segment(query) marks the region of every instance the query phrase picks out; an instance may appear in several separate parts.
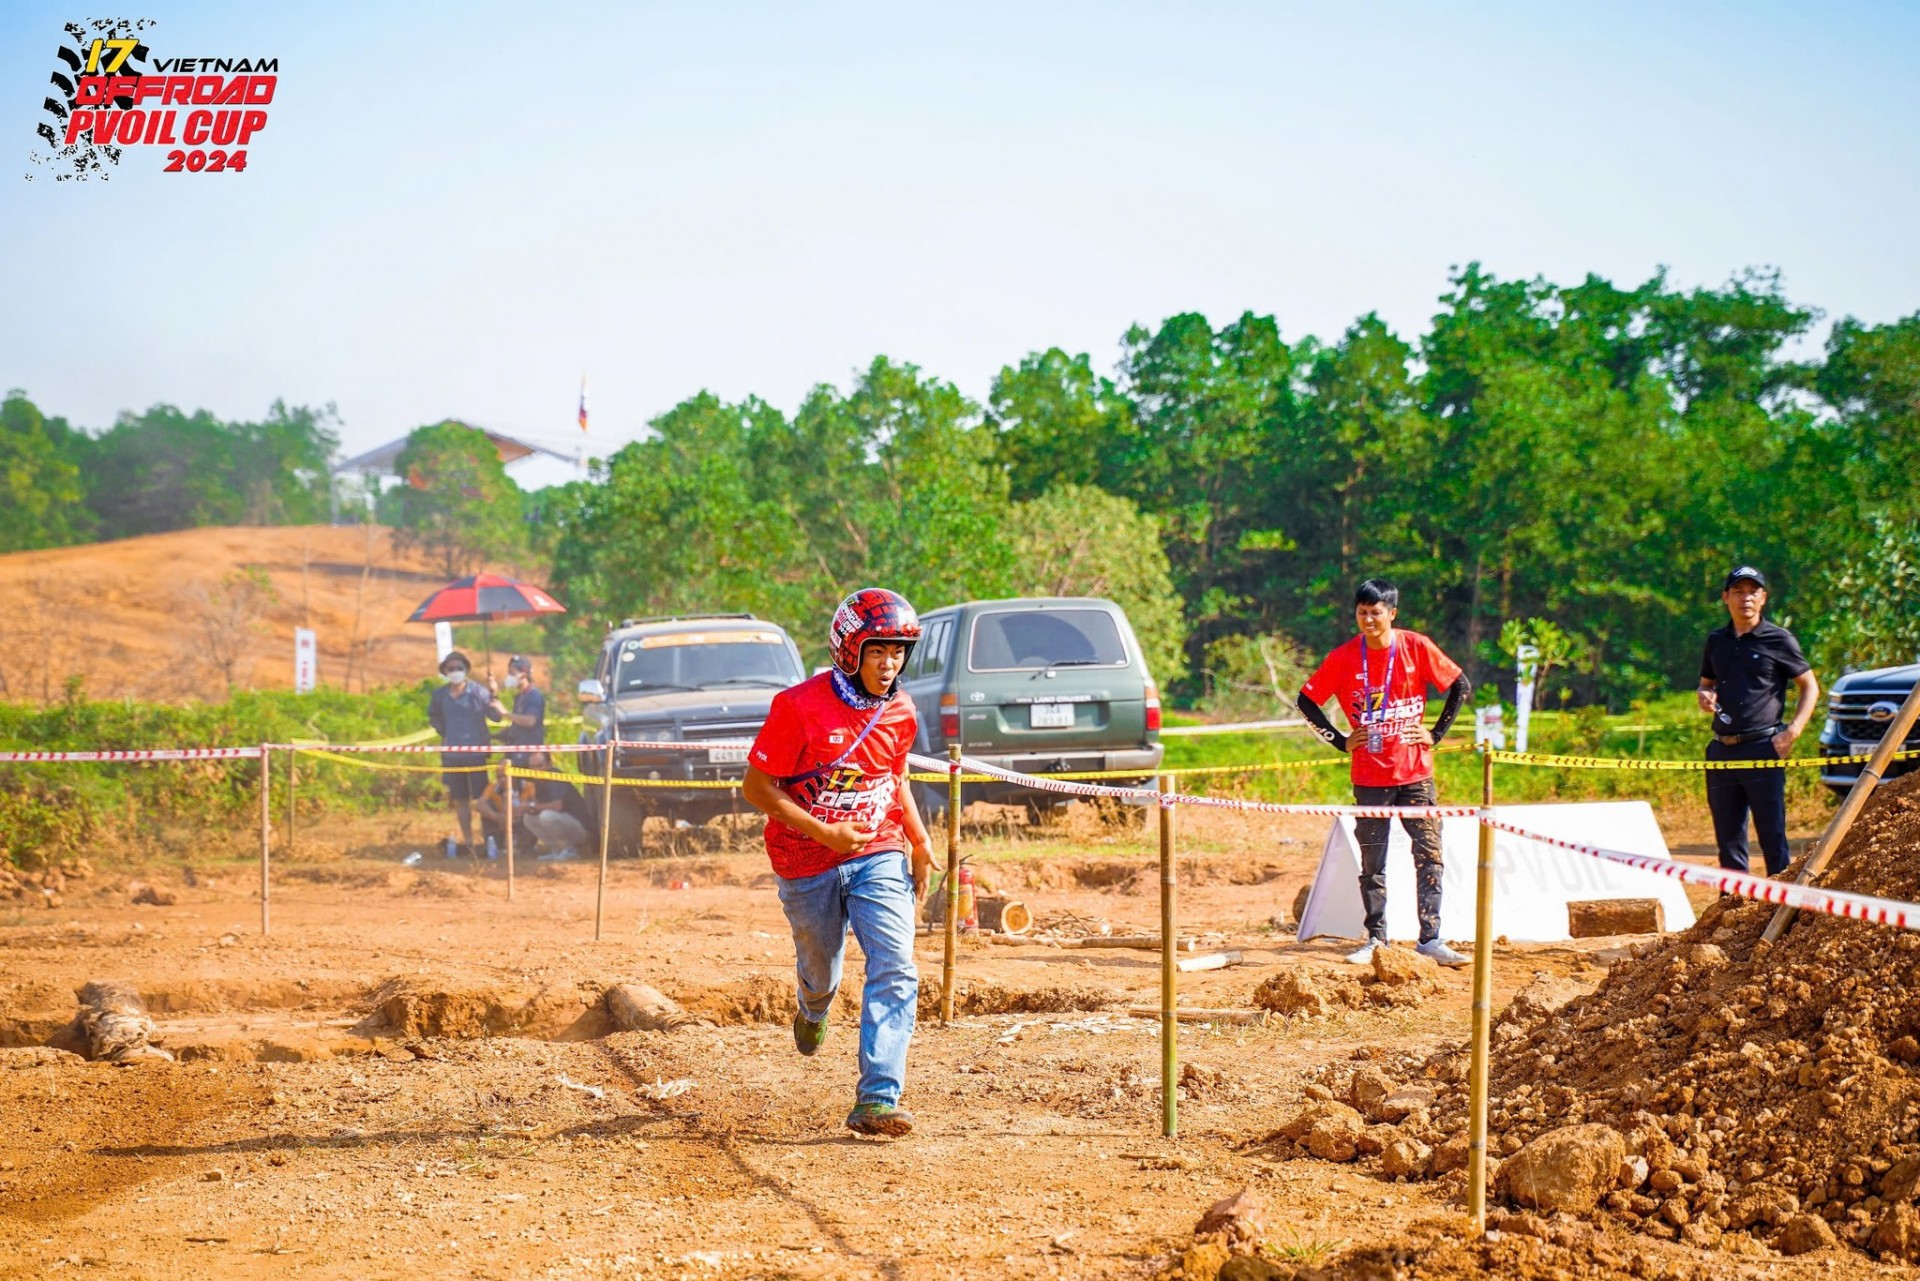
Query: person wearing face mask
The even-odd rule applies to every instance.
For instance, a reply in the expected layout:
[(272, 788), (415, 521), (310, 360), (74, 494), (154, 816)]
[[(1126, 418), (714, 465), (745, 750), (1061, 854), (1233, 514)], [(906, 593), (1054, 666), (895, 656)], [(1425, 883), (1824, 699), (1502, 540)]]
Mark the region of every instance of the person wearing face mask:
[[(535, 684), (531, 659), (517, 654), (510, 658), (502, 687), (513, 698), (510, 712), (498, 698), (489, 711), (493, 719), (508, 721), (507, 727), (501, 734), (501, 743), (530, 749), (546, 742), (546, 698)], [(516, 767), (525, 766), (529, 753), (523, 751), (510, 755)]]
[[(469, 679), (471, 663), (465, 654), (457, 650), (449, 652), (438, 667), (445, 683), (433, 691), (428, 708), (428, 720), (446, 746), (485, 746), (491, 742), (487, 716), (497, 702), (483, 686)], [(479, 753), (442, 753), (443, 780), (461, 832), (460, 854), (471, 855), (473, 847), (472, 803), (485, 792), (487, 756)]]

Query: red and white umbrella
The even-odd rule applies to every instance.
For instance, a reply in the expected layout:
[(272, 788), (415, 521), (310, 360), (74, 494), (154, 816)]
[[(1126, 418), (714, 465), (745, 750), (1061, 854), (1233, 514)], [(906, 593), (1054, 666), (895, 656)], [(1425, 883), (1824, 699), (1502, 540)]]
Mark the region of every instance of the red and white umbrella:
[(487, 668), (491, 672), (491, 647), (486, 625), (492, 621), (523, 618), (567, 612), (565, 608), (542, 588), (504, 575), (481, 573), (458, 580), (432, 594), (415, 609), (406, 621), (424, 623), (481, 621), (487, 653)]

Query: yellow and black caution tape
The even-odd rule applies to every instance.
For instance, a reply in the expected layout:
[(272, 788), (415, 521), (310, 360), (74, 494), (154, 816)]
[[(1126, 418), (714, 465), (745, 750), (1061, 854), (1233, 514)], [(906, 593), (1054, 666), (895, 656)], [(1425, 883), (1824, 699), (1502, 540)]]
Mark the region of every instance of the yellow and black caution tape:
[[(1813, 756), (1771, 760), (1677, 760), (1573, 756), (1495, 751), (1489, 754), (1495, 763), (1549, 768), (1699, 772), (1703, 771), (1802, 768), (1821, 768), (1832, 765), (1867, 764), (1872, 758), (1871, 754), (1817, 757)], [(1893, 753), (1892, 760), (1920, 759), (1920, 749)]]
[[(740, 788), (741, 782), (737, 780), (637, 779), (615, 776), (612, 781), (615, 786), (648, 788), (722, 790)], [(607, 781), (602, 775), (579, 774), (517, 768), (512, 769), (511, 776), (515, 779), (553, 780), (593, 787), (603, 787)]]
[(489, 764), (462, 766), (452, 766), (416, 764), (371, 760), (364, 757), (336, 753), (316, 748), (296, 747), (296, 752), (301, 755), (366, 769), (389, 771), (438, 774), (451, 773), (484, 773), (496, 767)]

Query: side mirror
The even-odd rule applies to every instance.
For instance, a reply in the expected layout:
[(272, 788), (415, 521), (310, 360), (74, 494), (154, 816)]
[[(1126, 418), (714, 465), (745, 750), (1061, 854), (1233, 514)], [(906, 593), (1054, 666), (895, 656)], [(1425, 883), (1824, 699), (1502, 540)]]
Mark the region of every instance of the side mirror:
[(827, 665), (815, 666), (812, 670), (813, 675), (817, 675), (825, 673), (832, 669), (828, 666)]
[(601, 681), (597, 679), (591, 678), (580, 682), (578, 688), (578, 694), (582, 701), (588, 703), (605, 702), (605, 691)]

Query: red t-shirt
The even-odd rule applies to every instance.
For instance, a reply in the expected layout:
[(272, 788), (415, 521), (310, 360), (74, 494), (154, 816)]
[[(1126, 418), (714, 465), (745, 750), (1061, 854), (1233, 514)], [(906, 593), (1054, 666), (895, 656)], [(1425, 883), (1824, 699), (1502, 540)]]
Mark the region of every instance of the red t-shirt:
[[(1301, 690), (1317, 706), (1336, 698), (1362, 744), (1351, 755), (1351, 780), (1355, 786), (1390, 787), (1425, 780), (1433, 775), (1432, 748), (1403, 741), (1402, 732), (1423, 723), (1427, 687), (1446, 690), (1463, 672), (1428, 636), (1396, 627), (1390, 650), (1367, 650), (1363, 636), (1357, 636), (1329, 654)], [(1383, 751), (1366, 751), (1367, 725), (1377, 717), (1383, 731)], [(1389, 651), (1393, 659), (1389, 684)]]
[(832, 770), (789, 786), (783, 781), (838, 760), (877, 713), (851, 707), (834, 691), (831, 672), (823, 672), (776, 695), (750, 753), (751, 763), (772, 777), (795, 802), (822, 822), (866, 821), (877, 829), (873, 840), (852, 854), (840, 855), (806, 835), (770, 817), (763, 832), (774, 871), (785, 880), (813, 876), (864, 853), (907, 848), (903, 802), (900, 794), (908, 756), (916, 737), (917, 718), (912, 700), (900, 690), (878, 711), (879, 720), (841, 764)]

